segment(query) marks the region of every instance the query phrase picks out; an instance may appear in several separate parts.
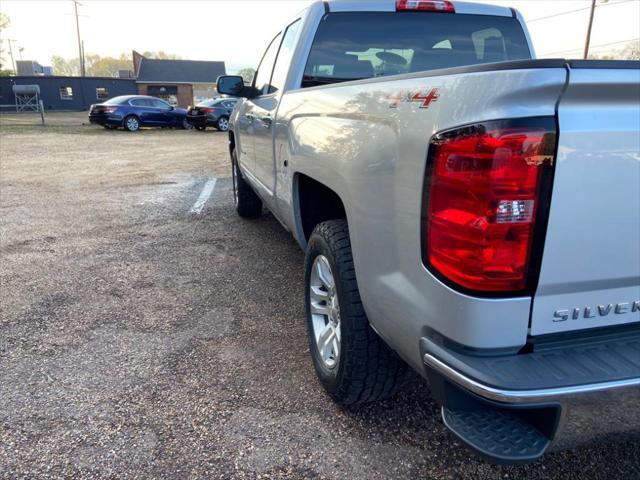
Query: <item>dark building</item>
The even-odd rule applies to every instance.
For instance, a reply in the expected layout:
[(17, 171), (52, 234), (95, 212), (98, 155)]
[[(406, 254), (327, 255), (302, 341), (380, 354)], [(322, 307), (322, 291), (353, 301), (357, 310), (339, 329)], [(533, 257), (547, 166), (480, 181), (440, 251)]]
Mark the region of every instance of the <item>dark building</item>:
[[(121, 79), (109, 77), (77, 77), (55, 76), (17, 76), (13, 77), (0, 77), (0, 105), (14, 105), (15, 97), (12, 89), (12, 85), (40, 85), (40, 96), (46, 110), (87, 110), (91, 104), (99, 103), (115, 96), (137, 94), (138, 90), (134, 79)], [(5, 106), (3, 110), (8, 110)]]
[(192, 104), (198, 100), (215, 96), (216, 92), (215, 86), (217, 77), (226, 74), (224, 61), (200, 61), (186, 60), (152, 59), (147, 58), (133, 50), (134, 73), (140, 94), (156, 96), (182, 108)]
[[(0, 77), (0, 105), (15, 105), (15, 97), (12, 89), (12, 85), (39, 85), (41, 98), (44, 104), (45, 110), (87, 110), (91, 104), (98, 103), (119, 95), (152, 95), (166, 100), (175, 105), (185, 107), (199, 100), (216, 96), (215, 84), (218, 76), (225, 75), (225, 64), (221, 61), (164, 60), (147, 58), (133, 51), (133, 78), (91, 77), (47, 76), (37, 75), (31, 76)], [(126, 71), (118, 74), (126, 77)], [(2, 110), (12, 109), (5, 106)]]

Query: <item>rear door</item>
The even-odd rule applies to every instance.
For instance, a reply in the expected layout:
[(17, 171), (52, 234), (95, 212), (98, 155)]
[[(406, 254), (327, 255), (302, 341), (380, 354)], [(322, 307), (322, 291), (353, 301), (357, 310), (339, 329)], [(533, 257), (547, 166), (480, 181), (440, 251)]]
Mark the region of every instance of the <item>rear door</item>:
[(253, 108), (254, 118), (255, 175), (263, 187), (268, 198), (274, 197), (276, 183), (275, 170), (274, 133), (276, 112), (289, 68), (300, 23), (299, 19), (288, 26), (285, 31), (284, 36), (279, 48), (271, 76), (268, 84), (264, 86), (264, 95), (255, 99)]
[(159, 121), (158, 112), (153, 106), (151, 99), (145, 98), (137, 98), (130, 101), (130, 104), (136, 107), (135, 113), (138, 115), (143, 125), (157, 125)]
[[(269, 85), (275, 60), (281, 39), (281, 33), (278, 34), (271, 42), (266, 50), (254, 76), (253, 85), (261, 92), (258, 96), (245, 100), (240, 108), (238, 120), (240, 132), (240, 145), (239, 160), (241, 165), (249, 171), (255, 181), (256, 167), (255, 138), (257, 130), (263, 136), (265, 127), (260, 123), (261, 119), (257, 117), (258, 113), (257, 109), (262, 109), (270, 103), (274, 101), (273, 95), (269, 95)], [(263, 195), (269, 191), (260, 185), (254, 185), (261, 190)]]
[(640, 321), (640, 87), (638, 82), (640, 75), (637, 62), (621, 62), (627, 68), (607, 68), (606, 63), (615, 64), (620, 62), (576, 62), (571, 68), (569, 85), (558, 106), (559, 144), (549, 220), (539, 281), (532, 312), (531, 334), (535, 335), (623, 324)]
[(177, 114), (170, 104), (160, 99), (150, 99), (151, 104), (154, 109), (154, 115), (157, 119), (157, 123), (160, 125), (171, 126), (176, 126), (182, 123), (182, 116)]

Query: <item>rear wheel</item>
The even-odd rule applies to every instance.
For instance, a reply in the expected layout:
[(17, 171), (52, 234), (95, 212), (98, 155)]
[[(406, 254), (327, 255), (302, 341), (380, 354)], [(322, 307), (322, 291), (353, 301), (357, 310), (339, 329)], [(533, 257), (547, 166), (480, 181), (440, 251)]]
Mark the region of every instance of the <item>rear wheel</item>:
[(123, 125), (126, 130), (132, 132), (138, 131), (140, 127), (140, 122), (137, 116), (133, 115), (130, 115), (125, 118), (123, 122)]
[(194, 128), (192, 124), (185, 118), (184, 118), (182, 122), (182, 128), (186, 130), (190, 130)]
[(310, 350), (315, 370), (322, 385), (338, 404), (351, 405), (384, 399), (394, 394), (403, 382), (407, 368), (405, 363), (392, 351), (372, 329), (363, 308), (356, 279), (347, 224), (346, 220), (332, 220), (318, 224), (310, 237), (305, 260), (305, 312), (307, 321)]
[(262, 201), (245, 180), (237, 164), (236, 154), (234, 150), (232, 154), (232, 173), (233, 189), (235, 206), (239, 216), (245, 218), (256, 218), (260, 216), (262, 212)]
[(224, 116), (222, 116), (217, 120), (216, 124), (216, 128), (220, 131), (226, 132), (229, 128), (229, 121), (228, 117)]

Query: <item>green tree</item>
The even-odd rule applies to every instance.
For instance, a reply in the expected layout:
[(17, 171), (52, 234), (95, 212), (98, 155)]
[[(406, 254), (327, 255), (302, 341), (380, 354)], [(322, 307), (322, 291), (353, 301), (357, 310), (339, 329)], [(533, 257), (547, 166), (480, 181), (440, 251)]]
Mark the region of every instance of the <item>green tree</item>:
[(176, 54), (168, 54), (163, 51), (146, 51), (142, 54), (145, 58), (154, 59), (182, 59), (182, 57)]
[[(85, 57), (85, 70), (87, 76), (117, 77), (118, 70), (122, 69), (131, 70), (132, 66), (130, 55), (122, 54), (118, 57), (102, 57), (97, 54), (87, 54)], [(51, 62), (56, 75), (76, 76), (80, 74), (79, 62), (77, 58), (67, 59), (60, 56), (51, 56)]]
[(101, 57), (98, 55), (92, 55), (87, 57), (88, 61), (90, 56), (90, 63), (87, 61), (87, 74), (91, 76), (117, 77), (119, 70), (132, 70), (132, 62), (131, 57), (124, 54), (122, 54), (118, 57)]
[(636, 39), (628, 43), (622, 50), (620, 56), (621, 59), (630, 60), (640, 60), (640, 39)]
[(0, 76), (8, 76), (14, 73), (12, 68), (8, 69), (3, 68), (5, 64), (4, 56), (6, 52), (3, 44), (4, 44), (2, 32), (10, 25), (10, 20), (8, 16), (0, 12)]
[[(103, 57), (97, 54), (85, 54), (85, 71), (87, 76), (117, 77), (119, 70), (130, 70), (133, 68), (131, 56), (124, 53), (117, 57)], [(80, 67), (78, 58), (67, 59), (57, 55), (51, 57), (51, 62), (55, 75), (76, 76), (80, 75)], [(180, 59), (179, 55), (169, 54), (162, 51), (157, 52), (145, 52), (144, 56), (148, 58), (161, 59)]]
[(55, 55), (51, 57), (51, 62), (53, 69), (55, 75), (72, 76), (78, 76), (80, 73), (79, 58), (67, 59), (60, 56)]
[(245, 82), (247, 83), (251, 83), (255, 74), (255, 69), (250, 67), (245, 68), (241, 69), (236, 73), (241, 76), (242, 76)]
[(640, 39), (636, 39), (625, 44), (621, 49), (609, 50), (604, 53), (597, 53), (589, 54), (589, 59), (600, 60), (640, 60)]

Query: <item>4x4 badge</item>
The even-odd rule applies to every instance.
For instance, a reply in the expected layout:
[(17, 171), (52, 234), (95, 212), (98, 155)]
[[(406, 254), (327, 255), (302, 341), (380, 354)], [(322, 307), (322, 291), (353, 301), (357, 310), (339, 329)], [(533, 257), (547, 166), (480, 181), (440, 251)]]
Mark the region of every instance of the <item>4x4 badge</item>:
[(396, 93), (388, 95), (387, 98), (390, 108), (397, 108), (401, 102), (420, 102), (423, 104), (418, 108), (429, 108), (430, 104), (439, 98), (439, 89), (435, 87), (427, 91), (400, 91)]

